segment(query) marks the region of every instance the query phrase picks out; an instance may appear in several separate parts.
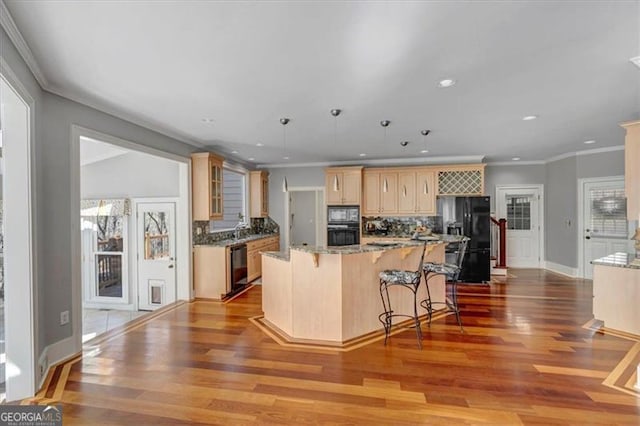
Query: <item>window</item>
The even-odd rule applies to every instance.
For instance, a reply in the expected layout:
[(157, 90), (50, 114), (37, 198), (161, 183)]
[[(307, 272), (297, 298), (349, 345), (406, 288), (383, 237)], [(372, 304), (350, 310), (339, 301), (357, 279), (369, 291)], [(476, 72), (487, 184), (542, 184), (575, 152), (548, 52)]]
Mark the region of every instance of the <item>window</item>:
[(210, 228), (211, 232), (234, 229), (240, 220), (245, 223), (248, 223), (247, 212), (247, 203), (246, 199), (247, 189), (246, 171), (234, 170), (225, 167), (223, 170), (223, 220), (210, 221)]
[(524, 196), (512, 196), (507, 198), (507, 228), (510, 230), (531, 230), (531, 202), (530, 197)]
[(590, 228), (595, 237), (612, 237), (627, 238), (628, 227), (626, 213), (626, 201), (624, 189), (592, 189), (589, 195), (591, 202), (591, 219)]

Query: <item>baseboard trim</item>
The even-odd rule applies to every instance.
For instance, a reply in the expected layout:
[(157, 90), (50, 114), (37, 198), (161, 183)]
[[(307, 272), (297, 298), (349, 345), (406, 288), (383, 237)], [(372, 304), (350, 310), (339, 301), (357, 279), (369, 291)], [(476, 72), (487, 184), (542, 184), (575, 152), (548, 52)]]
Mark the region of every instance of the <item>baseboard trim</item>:
[(42, 389), (49, 374), (52, 368), (79, 354), (75, 349), (75, 345), (73, 335), (60, 341), (54, 343), (45, 347), (40, 356), (38, 362), (38, 370), (42, 364), (45, 366), (45, 370), (40, 378), (38, 389)]
[(573, 268), (568, 266), (548, 261), (544, 261), (544, 268), (550, 271), (555, 273), (573, 278), (578, 278), (578, 272), (577, 268)]

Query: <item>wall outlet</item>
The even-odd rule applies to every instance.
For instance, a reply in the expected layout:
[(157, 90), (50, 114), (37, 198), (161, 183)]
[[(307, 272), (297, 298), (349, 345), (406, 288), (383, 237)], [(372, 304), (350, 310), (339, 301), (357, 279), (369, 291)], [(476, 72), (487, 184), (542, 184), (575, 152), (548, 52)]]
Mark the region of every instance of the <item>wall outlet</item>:
[(60, 314), (60, 326), (65, 325), (69, 323), (69, 312), (68, 310), (66, 311), (62, 311)]

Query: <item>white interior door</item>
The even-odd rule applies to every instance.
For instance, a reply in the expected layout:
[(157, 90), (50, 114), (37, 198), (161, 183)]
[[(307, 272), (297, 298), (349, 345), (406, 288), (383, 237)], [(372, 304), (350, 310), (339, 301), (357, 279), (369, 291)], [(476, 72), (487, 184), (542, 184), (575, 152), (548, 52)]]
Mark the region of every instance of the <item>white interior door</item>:
[(508, 267), (531, 267), (536, 268), (540, 267), (540, 210), (539, 206), (540, 200), (540, 191), (538, 187), (524, 188), (498, 188), (496, 204), (499, 218), (507, 218), (506, 250), (506, 262)]
[(176, 301), (175, 216), (175, 203), (168, 202), (164, 203), (137, 203), (137, 228), (138, 310), (154, 310), (172, 302)]
[(626, 216), (626, 205), (624, 191), (624, 179), (620, 177), (594, 180), (585, 180), (582, 184), (582, 220), (583, 228), (582, 233), (583, 251), (583, 277), (589, 279), (593, 279), (593, 271), (592, 260), (618, 252), (628, 252), (631, 247), (629, 236), (628, 224)]

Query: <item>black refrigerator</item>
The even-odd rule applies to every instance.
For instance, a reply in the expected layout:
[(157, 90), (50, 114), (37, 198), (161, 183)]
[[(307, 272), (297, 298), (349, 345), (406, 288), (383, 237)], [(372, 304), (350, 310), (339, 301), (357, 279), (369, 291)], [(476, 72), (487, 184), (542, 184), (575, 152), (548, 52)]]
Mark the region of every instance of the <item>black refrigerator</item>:
[(459, 280), (465, 282), (482, 283), (486, 283), (490, 281), (490, 232), (491, 228), (490, 215), (490, 198), (487, 196), (477, 196), (473, 197), (456, 197), (455, 201), (456, 231), (470, 238), (460, 274)]

